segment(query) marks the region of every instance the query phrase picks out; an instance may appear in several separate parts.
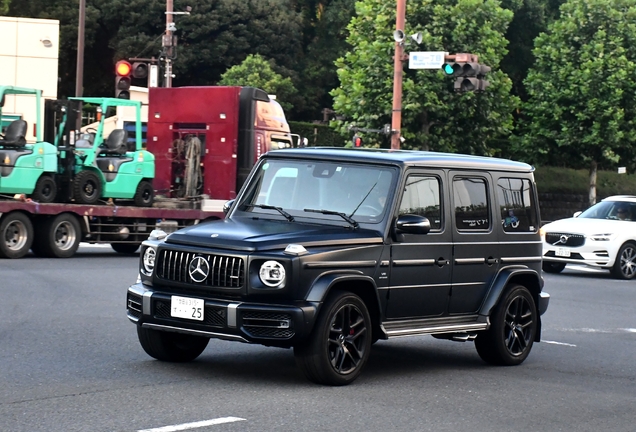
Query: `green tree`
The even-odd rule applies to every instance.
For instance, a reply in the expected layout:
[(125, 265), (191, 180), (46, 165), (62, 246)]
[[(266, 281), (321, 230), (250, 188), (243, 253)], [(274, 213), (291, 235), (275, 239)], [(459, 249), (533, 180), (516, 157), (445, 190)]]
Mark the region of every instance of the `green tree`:
[(289, 77), (284, 77), (273, 70), (272, 65), (259, 55), (250, 55), (239, 65), (233, 66), (222, 75), (218, 85), (237, 86), (249, 86), (259, 88), (272, 95), (276, 95), (276, 99), (286, 111), (290, 110), (294, 107), (289, 101), (293, 99), (297, 91)]
[(525, 146), (537, 162), (560, 164), (575, 168), (587, 166), (590, 172), (589, 195), (590, 204), (596, 203), (596, 179), (598, 166), (607, 167), (614, 166), (618, 161), (634, 167), (633, 147), (636, 141), (636, 109), (633, 100), (636, 88), (633, 72), (636, 68), (636, 27), (630, 24), (636, 17), (636, 5), (633, 1), (619, 0), (570, 0), (562, 6), (560, 19), (549, 27), (549, 31), (537, 38), (534, 53), (537, 62), (525, 81), (530, 97), (527, 107), (529, 122), (527, 133), (524, 140)]
[[(485, 93), (453, 93), (453, 82), (439, 70), (405, 70), (403, 80), (401, 135), (406, 139), (401, 148), (457, 152), (490, 155), (506, 155), (506, 140), (512, 129), (512, 112), (519, 100), (510, 94), (511, 81), (498, 67), (501, 59), (506, 53), (506, 41), (503, 36), (513, 13), (502, 8), (497, 0), (443, 0), (434, 2), (408, 2), (406, 13), (407, 21), (406, 34), (421, 32), (424, 37), (420, 46), (406, 49), (412, 51), (445, 51), (453, 53), (467, 52), (479, 55), (479, 61), (493, 68), (487, 79), (492, 83)], [(344, 133), (350, 125), (377, 129), (391, 120), (392, 104), (394, 42), (392, 38), (395, 22), (395, 4), (381, 0), (364, 0), (356, 3), (356, 16), (349, 25), (349, 42), (354, 48), (337, 62), (340, 87), (333, 90), (335, 110), (347, 119), (338, 125)]]

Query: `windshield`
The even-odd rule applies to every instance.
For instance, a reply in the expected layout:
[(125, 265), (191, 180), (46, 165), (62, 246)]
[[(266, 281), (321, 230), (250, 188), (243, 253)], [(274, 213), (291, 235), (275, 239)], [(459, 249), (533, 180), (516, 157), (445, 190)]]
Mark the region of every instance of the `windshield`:
[(602, 219), (619, 220), (627, 220), (632, 221), (636, 220), (636, 203), (619, 201), (603, 201), (596, 204), (585, 211), (578, 218)]
[(237, 207), (236, 216), (284, 218), (291, 221), (300, 218), (314, 219), (344, 222), (354, 226), (358, 223), (379, 223), (382, 219), (390, 198), (388, 194), (397, 172), (396, 168), (334, 162), (323, 162), (272, 159), (261, 161), (257, 168), (256, 172)]

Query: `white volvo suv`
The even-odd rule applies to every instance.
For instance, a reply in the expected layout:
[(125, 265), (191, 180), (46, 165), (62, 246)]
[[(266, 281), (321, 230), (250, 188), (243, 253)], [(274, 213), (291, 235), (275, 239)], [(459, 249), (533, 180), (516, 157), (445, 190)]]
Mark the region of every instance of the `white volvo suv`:
[(633, 279), (636, 275), (636, 196), (613, 196), (603, 200), (581, 213), (571, 218), (563, 219), (544, 225), (541, 229), (541, 235), (543, 243), (543, 270), (552, 273), (561, 272), (567, 264), (581, 264), (610, 270), (613, 276), (620, 279)]

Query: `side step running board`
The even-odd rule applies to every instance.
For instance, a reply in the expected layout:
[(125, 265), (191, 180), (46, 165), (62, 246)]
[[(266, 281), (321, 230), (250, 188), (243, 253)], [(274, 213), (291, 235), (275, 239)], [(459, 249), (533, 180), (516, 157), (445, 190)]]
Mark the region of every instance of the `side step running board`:
[(385, 332), (388, 338), (404, 337), (409, 336), (431, 334), (438, 334), (460, 332), (471, 332), (483, 330), (487, 330), (490, 324), (486, 323), (474, 323), (470, 324), (466, 323), (462, 323), (458, 324), (453, 324), (422, 326), (415, 326), (410, 328), (406, 328), (402, 326), (398, 329), (385, 329)]

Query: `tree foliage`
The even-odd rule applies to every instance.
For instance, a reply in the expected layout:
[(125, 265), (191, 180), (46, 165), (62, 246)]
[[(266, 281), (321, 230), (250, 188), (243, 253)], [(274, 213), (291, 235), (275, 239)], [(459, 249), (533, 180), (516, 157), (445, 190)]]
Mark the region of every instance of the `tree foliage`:
[(636, 17), (636, 4), (628, 0), (570, 0), (562, 6), (560, 18), (549, 27), (549, 31), (537, 38), (534, 52), (536, 63), (529, 73), (526, 84), (530, 98), (527, 105), (528, 129), (524, 148), (539, 162), (567, 161), (569, 167), (589, 166), (595, 171), (597, 163), (602, 167), (613, 166), (617, 161), (636, 168), (636, 161), (632, 149), (636, 140), (636, 108), (633, 102), (636, 86), (633, 73), (636, 68), (636, 26), (630, 24)]
[(239, 65), (233, 66), (224, 73), (218, 83), (219, 85), (236, 86), (249, 86), (259, 88), (271, 95), (275, 95), (277, 100), (285, 111), (293, 109), (293, 105), (289, 101), (293, 99), (297, 91), (289, 77), (284, 77), (274, 71), (271, 64), (259, 55), (250, 55)]
[[(401, 134), (406, 139), (401, 148), (457, 152), (490, 155), (506, 153), (501, 142), (512, 130), (512, 112), (519, 99), (510, 95), (511, 81), (498, 67), (502, 57), (506, 54), (506, 41), (503, 35), (513, 14), (502, 8), (497, 0), (446, 0), (430, 1), (408, 2), (406, 11), (407, 21), (405, 34), (421, 32), (424, 37), (419, 47), (407, 47), (407, 51), (445, 51), (453, 53), (467, 52), (479, 55), (479, 61), (493, 68), (487, 79), (492, 83), (485, 93), (453, 93), (452, 81), (439, 70), (405, 70), (403, 78), (402, 113)], [(381, 0), (364, 0), (356, 3), (356, 15), (349, 25), (351, 51), (337, 61), (340, 86), (332, 92), (335, 110), (347, 118), (340, 126), (344, 133), (350, 125), (377, 129), (391, 120), (392, 107), (394, 42), (392, 36), (395, 23), (395, 5)]]

